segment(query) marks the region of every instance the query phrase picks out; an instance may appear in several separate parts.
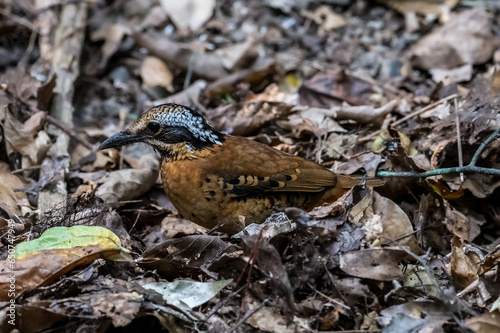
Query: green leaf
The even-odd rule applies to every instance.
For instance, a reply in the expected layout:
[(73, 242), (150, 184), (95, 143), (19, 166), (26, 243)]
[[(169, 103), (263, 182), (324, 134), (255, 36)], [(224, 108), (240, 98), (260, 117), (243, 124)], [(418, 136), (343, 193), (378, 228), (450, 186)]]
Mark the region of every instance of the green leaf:
[(96, 226), (74, 226), (72, 227), (54, 227), (47, 230), (37, 239), (30, 241), (19, 243), (15, 248), (16, 257), (20, 257), (27, 254), (43, 250), (72, 248), (80, 246), (84, 247), (88, 245), (99, 245), (103, 250), (106, 249), (121, 248), (121, 243), (118, 237), (111, 231), (105, 228)]

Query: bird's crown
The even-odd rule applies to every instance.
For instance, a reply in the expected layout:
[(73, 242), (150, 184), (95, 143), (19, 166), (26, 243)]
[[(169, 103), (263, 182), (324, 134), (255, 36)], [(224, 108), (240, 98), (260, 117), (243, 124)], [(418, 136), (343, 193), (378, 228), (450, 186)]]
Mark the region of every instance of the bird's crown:
[(181, 127), (187, 130), (196, 138), (202, 141), (215, 143), (220, 145), (220, 135), (199, 113), (188, 107), (177, 104), (163, 104), (154, 107), (145, 112), (132, 127), (136, 125), (155, 126), (154, 123), (155, 122), (162, 126), (175, 127)]

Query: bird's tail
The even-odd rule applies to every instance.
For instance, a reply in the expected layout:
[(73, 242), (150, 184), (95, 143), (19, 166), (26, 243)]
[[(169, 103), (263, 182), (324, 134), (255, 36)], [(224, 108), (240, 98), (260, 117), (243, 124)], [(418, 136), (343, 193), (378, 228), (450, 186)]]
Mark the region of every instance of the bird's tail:
[(371, 177), (357, 176), (341, 175), (337, 175), (338, 179), (338, 183), (340, 184), (342, 188), (347, 189), (349, 189), (357, 185), (360, 185), (364, 183), (368, 186), (379, 187), (384, 185), (385, 183), (382, 179)]

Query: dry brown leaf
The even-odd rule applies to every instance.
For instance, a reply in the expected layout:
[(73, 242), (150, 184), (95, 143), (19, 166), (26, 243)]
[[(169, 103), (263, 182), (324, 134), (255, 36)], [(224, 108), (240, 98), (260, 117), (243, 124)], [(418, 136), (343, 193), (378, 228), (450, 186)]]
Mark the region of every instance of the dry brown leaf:
[(341, 70), (336, 71), (330, 70), (321, 71), (310, 79), (304, 82), (299, 91), (299, 104), (304, 105), (318, 107), (325, 107), (338, 106), (345, 102), (351, 105), (365, 105), (370, 104), (370, 99), (373, 93), (373, 85), (369, 82), (359, 78), (352, 76)]
[(453, 18), (447, 23), (419, 41), (415, 46), (410, 49), (407, 55), (413, 66), (423, 69), (428, 70), (432, 68), (451, 68), (468, 64), (482, 64), (489, 60), (492, 56), (494, 51), (498, 45), (498, 40), (491, 32), (488, 19), (487, 14), (483, 9), (477, 8), (471, 10), (467, 10), (459, 14)]
[(317, 153), (316, 160), (321, 163), (323, 154), (328, 158), (333, 159), (350, 159), (353, 153), (354, 148), (357, 142), (358, 136), (353, 134), (343, 134), (332, 133), (328, 137), (324, 142), (320, 142), (316, 148), (318, 152)]
[(300, 137), (303, 131), (315, 134), (316, 136), (321, 137), (329, 133), (335, 132), (338, 133), (344, 133), (348, 131), (345, 129), (323, 111), (324, 109), (312, 107), (308, 107), (304, 108), (295, 108), (292, 110), (299, 110), (293, 113), (285, 120), (276, 120), (277, 125), (286, 130), (292, 132), (293, 137)]
[(377, 320), (381, 326), (386, 328), (387, 332), (443, 332), (442, 327), (450, 318), (449, 310), (441, 305), (431, 301), (411, 301), (409, 302), (392, 306), (382, 310)]
[(297, 105), (298, 101), (298, 94), (294, 93), (288, 93), (280, 90), (279, 86), (275, 83), (270, 84), (262, 93), (250, 96), (247, 100), (255, 100), (267, 102), (278, 102), (285, 103), (289, 105)]
[(349, 215), (350, 220), (355, 223), (363, 222), (363, 228), (366, 232), (365, 239), (376, 244), (389, 244), (395, 246), (391, 241), (395, 241), (400, 245), (409, 247), (410, 251), (417, 254), (421, 251), (416, 241), (412, 224), (405, 212), (391, 200), (382, 196), (370, 189), (369, 192), (358, 204), (351, 208)]
[(142, 79), (145, 86), (152, 87), (159, 86), (164, 87), (167, 91), (172, 92), (174, 91), (173, 84), (172, 86), (173, 75), (172, 73), (165, 63), (160, 59), (154, 56), (147, 56), (143, 61), (140, 68), (140, 74)]
[(432, 74), (432, 79), (437, 83), (442, 82), (445, 86), (453, 83), (466, 82), (470, 81), (472, 77), (473, 71), (473, 66), (469, 63), (462, 66), (450, 69), (433, 68), (428, 71)]
[(337, 14), (332, 10), (330, 6), (323, 5), (319, 7), (312, 11), (305, 10), (301, 11), (301, 15), (313, 21), (319, 25), (323, 33), (333, 30), (337, 29), (346, 25), (346, 22), (342, 15)]
[(91, 33), (90, 39), (93, 41), (98, 41), (103, 40), (105, 41), (101, 48), (102, 56), (101, 62), (101, 66), (104, 66), (112, 55), (117, 51), (120, 46), (124, 36), (131, 34), (131, 30), (128, 24), (122, 24), (117, 23), (109, 25), (105, 25), (98, 30)]
[(402, 278), (402, 273), (399, 267), (400, 261), (408, 255), (404, 250), (397, 248), (388, 248), (374, 248), (357, 251), (353, 251), (341, 254), (340, 259), (340, 269), (352, 276), (380, 281), (389, 281)]
[(16, 151), (22, 155), (27, 157), (26, 163), (23, 163), (23, 167), (27, 167), (37, 165), (45, 155), (52, 144), (48, 135), (45, 131), (41, 131), (40, 129), (45, 118), (45, 112), (39, 112), (35, 113), (24, 123), (22, 123), (13, 117), (10, 112), (7, 111), (5, 115), (5, 121), (3, 126), (5, 134), (7, 153), (10, 154)]
[(403, 14), (411, 13), (412, 12), (421, 14), (425, 15), (430, 14), (436, 15), (442, 12), (445, 8), (449, 10), (455, 7), (458, 2), (458, 0), (397, 0), (379, 0), (379, 1), (400, 12)]
[(480, 265), (480, 261), (478, 257), (472, 252), (466, 255), (463, 249), (464, 245), (462, 241), (456, 236), (452, 239), (451, 260), (450, 265), (451, 275), (454, 281), (461, 286), (466, 287), (477, 279)]
[(350, 175), (362, 169), (366, 170), (366, 174), (370, 177), (374, 177), (377, 169), (382, 160), (382, 156), (371, 152), (360, 154), (350, 158), (349, 161), (343, 162), (335, 161), (332, 171), (342, 174)]
[(490, 313), (486, 313), (480, 316), (468, 319), (464, 322), (465, 326), (477, 333), (496, 333), (500, 332), (500, 311), (495, 311)]
[(161, 104), (174, 103), (181, 104), (190, 107), (199, 111), (205, 108), (200, 104), (199, 100), (201, 93), (207, 86), (206, 81), (201, 80), (197, 80), (187, 88), (175, 94), (169, 96), (163, 99), (148, 102), (147, 105), (151, 107)]
[(217, 129), (224, 130), (233, 135), (238, 135), (243, 136), (248, 135), (268, 124), (273, 120), (277, 119), (281, 116), (289, 113), (292, 107), (284, 103), (274, 103), (255, 101), (250, 101), (242, 103), (230, 104), (226, 106), (222, 106), (210, 112), (212, 116), (211, 121)]
[(188, 220), (176, 217), (168, 216), (161, 221), (161, 229), (165, 236), (169, 238), (172, 238), (178, 234), (183, 234), (187, 235), (198, 234), (206, 233), (206, 229)]
[(252, 38), (248, 38), (245, 42), (239, 43), (215, 50), (215, 54), (220, 57), (224, 68), (225, 68), (229, 71), (232, 71), (238, 68), (245, 68), (246, 66), (245, 62), (249, 59), (255, 59), (258, 55), (258, 51), (255, 40)]
[(16, 215), (21, 215), (21, 211), (18, 206), (17, 199), (17, 198), (15, 194), (11, 188), (1, 183), (0, 184), (0, 208), (8, 213), (10, 217), (13, 217), (14, 213)]
[(192, 30), (196, 30), (200, 28), (209, 20), (212, 15), (216, 4), (216, 0), (185, 0), (181, 1), (175, 0), (160, 0), (160, 3), (163, 9), (176, 26), (180, 28), (188, 28)]
[[(223, 256), (224, 253), (231, 245), (227, 243), (217, 236), (203, 235), (190, 235), (179, 238), (170, 239), (144, 252), (137, 262), (143, 268), (156, 271), (165, 278), (175, 278), (179, 276), (179, 270), (200, 273)], [(239, 253), (239, 257), (243, 253)]]
[(134, 37), (139, 46), (147, 49), (149, 53), (156, 56), (169, 64), (172, 64), (179, 69), (186, 70), (190, 67), (195, 75), (208, 80), (216, 80), (223, 77), (226, 77), (229, 73), (224, 66), (220, 57), (213, 53), (207, 54), (192, 50), (170, 40), (164, 35), (160, 35), (154, 32), (150, 32), (146, 34), (135, 34)]
[(40, 251), (15, 259), (14, 269), (12, 269), (8, 260), (0, 261), (0, 300), (4, 301), (9, 300), (8, 293), (10, 286), (10, 280), (11, 275), (15, 274), (15, 294), (17, 295), (28, 288), (32, 289), (37, 287), (51, 284), (60, 277), (78, 266), (84, 266), (101, 257), (108, 257), (118, 254), (122, 250), (116, 249), (109, 249), (103, 251), (99, 245), (91, 245), (84, 247), (78, 247), (66, 249), (57, 249)]
[[(2, 108), (9, 103), (12, 103), (17, 110), (21, 107), (20, 102), (32, 110), (36, 110), (36, 102), (32, 97), (36, 96), (36, 92), (41, 85), (41, 82), (32, 77), (27, 71), (27, 67), (20, 64), (17, 68), (8, 70), (0, 76), (0, 85), (2, 85), (2, 89), (0, 89), (0, 108)], [(0, 119), (1, 121), (1, 114)]]
[(470, 236), (471, 224), (470, 226), (469, 218), (465, 215), (451, 206), (447, 203), (445, 203), (446, 207), (446, 226), (449, 231), (454, 235), (460, 238), (460, 239), (467, 240), (471, 241)]
[(155, 154), (148, 154), (141, 157), (137, 169), (124, 169), (110, 172), (109, 176), (104, 183), (100, 186), (96, 192), (96, 196), (104, 200), (109, 204), (115, 204), (119, 205), (121, 201), (126, 201), (134, 199), (142, 195), (154, 186), (159, 174), (159, 168), (160, 164)]
[(27, 211), (30, 211), (29, 206), (30, 206), (25, 192), (15, 191), (13, 190), (18, 190), (24, 188), (25, 186), (24, 182), (19, 178), (8, 171), (4, 171), (6, 166), (4, 162), (0, 162), (0, 208), (8, 212), (9, 216), (13, 217), (12, 213), (22, 217)]

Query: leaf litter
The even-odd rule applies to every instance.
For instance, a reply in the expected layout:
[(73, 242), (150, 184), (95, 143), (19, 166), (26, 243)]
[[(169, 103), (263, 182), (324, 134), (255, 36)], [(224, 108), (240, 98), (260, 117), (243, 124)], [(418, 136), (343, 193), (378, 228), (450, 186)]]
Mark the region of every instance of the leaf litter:
[[(389, 332), (462, 331), (490, 332), (498, 329), (499, 304), (498, 271), (500, 265), (499, 244), (498, 177), (487, 175), (441, 176), (426, 180), (387, 178), (385, 186), (373, 190), (355, 187), (338, 201), (307, 212), (292, 208), (274, 214), (263, 225), (248, 227), (234, 237), (206, 230), (180, 217), (160, 186), (158, 159), (139, 144), (119, 151), (95, 152), (100, 142), (138, 117), (148, 106), (175, 101), (197, 109), (220, 131), (249, 138), (320, 163), (338, 173), (375, 175), (378, 170), (419, 171), (467, 164), (480, 144), (499, 126), (498, 68), (500, 64), (498, 7), (454, 1), (333, 1), (320, 3), (312, 1), (118, 1), (31, 7), (9, 0), (0, 6), (0, 230), (2, 237), (0, 245), (0, 330), (28, 332), (57, 331), (149, 331), (254, 332), (369, 330)], [(79, 235), (72, 235), (70, 248), (38, 248), (10, 266), (12, 246), (28, 247), (61, 228), (103, 228), (119, 240), (123, 248), (103, 249), (96, 244), (78, 243)], [(499, 143), (493, 141), (479, 157), (478, 165), (498, 169)], [(85, 29), (59, 34), (71, 10), (74, 26), (85, 25)], [(80, 68), (66, 76), (58, 70), (67, 62), (59, 54), (72, 54), (70, 65)], [(10, 303), (15, 302), (15, 326), (10, 325)], [(16, 276), (15, 292), (9, 297), (10, 275)]]

